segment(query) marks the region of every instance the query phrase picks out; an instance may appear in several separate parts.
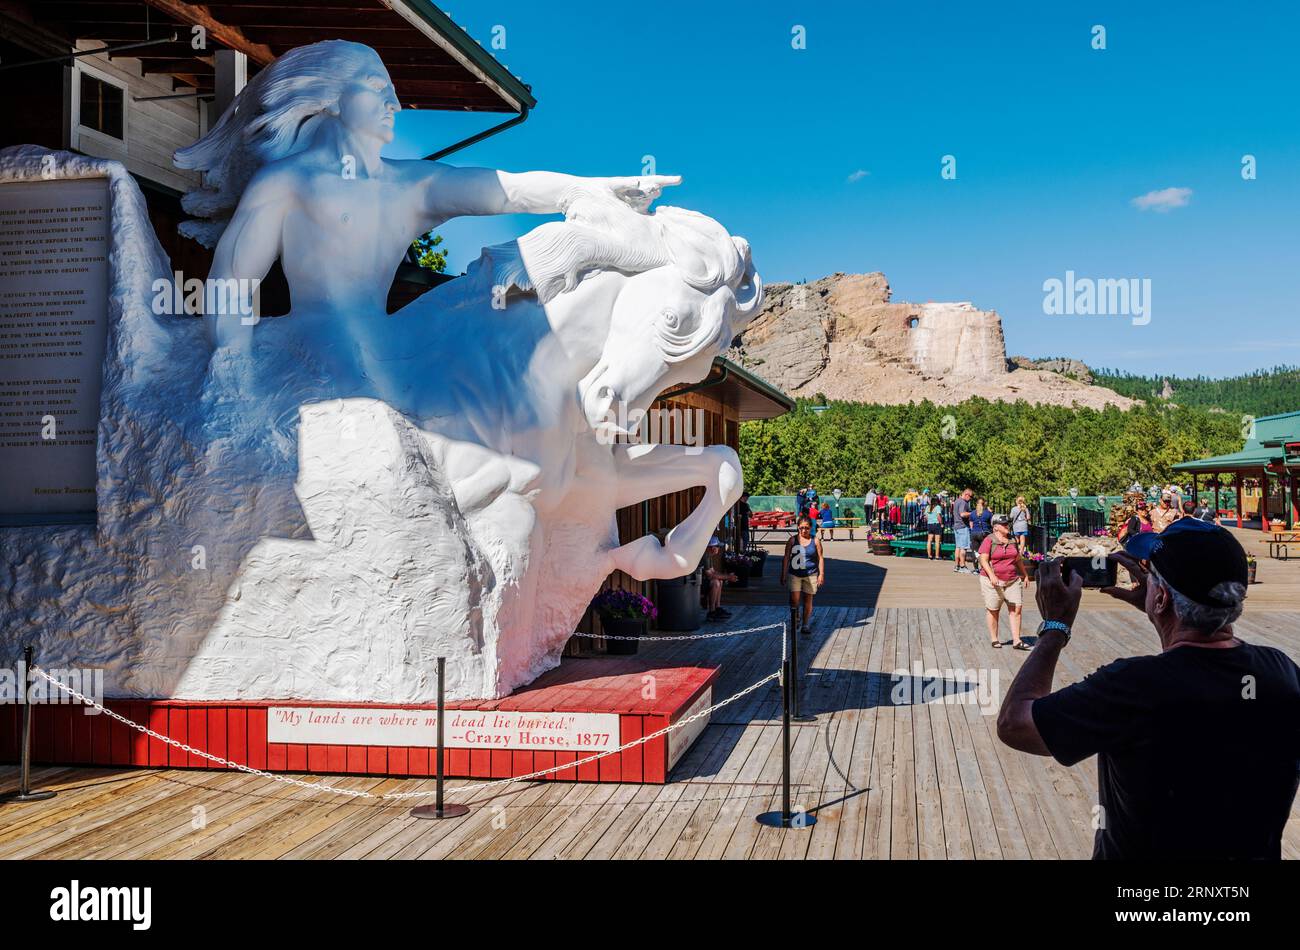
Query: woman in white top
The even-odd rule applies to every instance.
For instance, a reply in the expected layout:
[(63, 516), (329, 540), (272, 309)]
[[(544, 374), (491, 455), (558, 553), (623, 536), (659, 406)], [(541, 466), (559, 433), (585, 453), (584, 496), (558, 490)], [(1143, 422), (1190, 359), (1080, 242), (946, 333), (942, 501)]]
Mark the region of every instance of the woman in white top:
[(1018, 546), (1021, 555), (1025, 555), (1030, 529), (1031, 519), (1029, 510), (1024, 496), (1017, 496), (1015, 503), (1010, 513), (1011, 528), (1013, 536)]

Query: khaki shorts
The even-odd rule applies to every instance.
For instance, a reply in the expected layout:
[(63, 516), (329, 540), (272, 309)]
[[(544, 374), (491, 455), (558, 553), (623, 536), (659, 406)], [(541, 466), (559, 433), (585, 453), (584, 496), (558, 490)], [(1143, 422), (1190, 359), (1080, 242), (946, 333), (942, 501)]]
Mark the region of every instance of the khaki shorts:
[(981, 589), (986, 609), (991, 611), (1000, 609), (1002, 604), (1019, 607), (1023, 605), (1023, 580), (1018, 577), (1003, 587), (996, 587), (991, 583), (986, 575), (981, 574)]
[(792, 593), (806, 593), (814, 596), (817, 592), (817, 576), (812, 576), (802, 577), (791, 574), (787, 575), (787, 584), (788, 590)]

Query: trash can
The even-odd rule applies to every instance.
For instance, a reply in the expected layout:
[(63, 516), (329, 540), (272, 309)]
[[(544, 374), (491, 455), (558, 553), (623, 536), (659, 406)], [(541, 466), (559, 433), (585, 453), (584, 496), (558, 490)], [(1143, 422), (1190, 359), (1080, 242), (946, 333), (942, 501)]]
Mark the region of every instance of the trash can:
[(655, 604), (658, 611), (657, 624), (658, 629), (668, 631), (692, 631), (701, 628), (703, 611), (700, 605), (701, 589), (701, 573), (697, 570), (680, 578), (656, 580)]

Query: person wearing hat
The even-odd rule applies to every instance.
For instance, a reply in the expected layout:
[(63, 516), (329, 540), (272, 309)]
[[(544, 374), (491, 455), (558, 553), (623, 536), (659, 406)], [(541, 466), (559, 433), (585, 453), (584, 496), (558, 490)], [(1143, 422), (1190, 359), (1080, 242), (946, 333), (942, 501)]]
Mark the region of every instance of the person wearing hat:
[(1117, 537), (1120, 542), (1124, 542), (1127, 538), (1142, 533), (1154, 531), (1154, 526), (1152, 522), (1150, 509), (1145, 501), (1138, 501), (1135, 506), (1134, 512), (1120, 528)]
[(1248, 576), (1246, 554), (1234, 536), (1224, 528), (1194, 519), (1181, 519), (1160, 532), (1139, 533), (1110, 558), (1126, 568), (1135, 582), (1133, 588), (1109, 587), (1101, 591), (1143, 611), (1160, 641), (1159, 653), (1118, 659), (1066, 688), (1051, 690), (1058, 657), (1069, 643), (1083, 583), (1077, 574), (1065, 583), (1059, 559), (1048, 562), (1039, 570), (1037, 601), (1042, 619), (1037, 644), (1011, 684), (998, 716), (998, 738), (1018, 751), (1051, 756), (1067, 768), (1096, 753), (1099, 790), (1094, 859), (1231, 860), (1280, 860), (1282, 835), (1296, 794), (1300, 765), (1300, 669), (1281, 649), (1244, 642), (1232, 629), (1244, 608)]
[(1031, 649), (1021, 638), (1023, 591), (1028, 582), (1028, 573), (1017, 542), (1011, 536), (1009, 515), (993, 514), (990, 520), (991, 533), (983, 539), (978, 549), (982, 593), (986, 610), (986, 619), (992, 648), (1002, 648), (999, 636), (999, 621), (1001, 605), (1006, 604), (1013, 641), (1013, 649), (1025, 651)]
[(1154, 532), (1159, 533), (1165, 530), (1176, 521), (1182, 518), (1181, 508), (1176, 503), (1172, 492), (1166, 491), (1161, 496), (1159, 505), (1151, 511), (1151, 520)]
[(739, 578), (733, 573), (723, 572), (718, 566), (722, 553), (722, 541), (715, 535), (710, 538), (702, 563), (707, 601), (707, 621), (716, 622), (730, 618), (732, 614), (721, 607), (723, 580), (734, 582)]

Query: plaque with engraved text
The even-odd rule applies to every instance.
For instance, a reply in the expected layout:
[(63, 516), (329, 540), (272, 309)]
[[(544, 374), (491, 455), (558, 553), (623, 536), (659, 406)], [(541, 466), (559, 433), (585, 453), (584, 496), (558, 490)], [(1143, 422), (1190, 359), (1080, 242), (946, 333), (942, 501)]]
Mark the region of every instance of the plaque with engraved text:
[(31, 523), (93, 520), (95, 508), (96, 450), (102, 367), (107, 327), (109, 198), (106, 178), (0, 183), (0, 523)]

